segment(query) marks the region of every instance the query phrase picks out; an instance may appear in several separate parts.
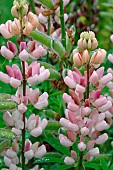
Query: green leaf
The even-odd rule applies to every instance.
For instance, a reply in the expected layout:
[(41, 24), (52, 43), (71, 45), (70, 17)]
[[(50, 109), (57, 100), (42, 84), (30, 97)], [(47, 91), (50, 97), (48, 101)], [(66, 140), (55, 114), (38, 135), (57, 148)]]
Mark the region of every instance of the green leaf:
[(54, 121), (49, 121), (47, 126), (46, 127), (45, 131), (46, 130), (57, 130), (62, 126), (58, 123), (60, 122)]
[(74, 165), (69, 166), (67, 165), (60, 165), (62, 166), (58, 166), (58, 167), (54, 169), (57, 170), (66, 170), (70, 168), (74, 167)]
[(9, 140), (0, 140), (0, 153), (7, 147), (9, 146), (10, 142)]
[(0, 138), (10, 139), (11, 140), (15, 138), (15, 137), (14, 133), (9, 130), (5, 129), (0, 129)]
[(107, 17), (109, 17), (113, 19), (113, 16), (112, 12), (107, 12), (101, 11), (100, 14), (100, 16)]
[(100, 157), (100, 161), (102, 170), (109, 170), (107, 163), (102, 157)]
[(68, 148), (60, 144), (60, 142), (58, 138), (57, 138), (52, 134), (48, 131), (46, 131), (45, 134), (45, 141), (47, 142), (54, 148), (58, 151), (64, 154), (65, 155), (70, 156), (70, 152)]
[(99, 164), (95, 163), (85, 162), (84, 165), (85, 167), (92, 168), (96, 170), (100, 170), (100, 168)]
[(0, 96), (0, 102), (5, 100), (10, 99), (10, 95), (9, 94), (1, 93)]
[(113, 170), (113, 163), (110, 167), (110, 170)]
[(52, 0), (39, 0), (37, 1), (49, 8), (54, 8), (54, 4)]
[(49, 69), (50, 73), (50, 75), (48, 79), (49, 80), (60, 80), (61, 78), (60, 74), (57, 70), (51, 69)]
[(45, 156), (44, 157), (40, 159), (36, 159), (34, 162), (34, 164), (45, 163), (54, 163), (52, 162), (59, 163), (63, 163), (64, 162), (63, 159), (54, 157), (50, 157), (46, 156), (48, 157)]
[(40, 65), (43, 66), (45, 67), (43, 68), (50, 69), (55, 69), (55, 67), (54, 66), (50, 64), (45, 62), (39, 61)]
[(41, 32), (37, 30), (38, 31), (32, 31), (30, 34), (31, 37), (44, 45), (48, 47), (48, 48), (53, 50), (59, 57), (63, 57), (65, 54), (65, 49), (60, 41), (56, 39), (53, 39), (53, 38), (49, 36), (44, 33)]
[(109, 8), (113, 8), (113, 4), (111, 3), (102, 3), (102, 6), (109, 7)]
[(5, 111), (9, 110), (7, 111), (15, 109), (17, 106), (18, 105), (14, 102), (10, 101), (5, 101), (7, 102), (3, 101), (5, 102), (0, 102), (0, 111)]

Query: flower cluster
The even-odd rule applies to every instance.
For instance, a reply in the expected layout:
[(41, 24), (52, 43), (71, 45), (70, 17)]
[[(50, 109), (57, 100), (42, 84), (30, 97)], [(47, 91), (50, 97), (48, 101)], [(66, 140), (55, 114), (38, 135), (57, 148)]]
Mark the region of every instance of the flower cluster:
[[(60, 119), (60, 123), (66, 130), (66, 136), (65, 134), (61, 134), (59, 135), (59, 139), (61, 144), (67, 147), (71, 147), (74, 143), (77, 143), (79, 151), (82, 152), (86, 151), (85, 152), (83, 158), (87, 160), (91, 160), (94, 156), (95, 157), (99, 155), (99, 149), (97, 145), (98, 145), (102, 144), (106, 142), (109, 136), (105, 133), (102, 134), (102, 131), (107, 129), (110, 127), (110, 123), (107, 116), (107, 112), (111, 109), (112, 105), (112, 103), (109, 97), (104, 96), (101, 94), (101, 90), (106, 86), (110, 86), (113, 77), (111, 73), (106, 74), (108, 75), (103, 75), (104, 73), (104, 67), (100, 67), (96, 71), (94, 64), (99, 66), (103, 62), (106, 55), (106, 54), (105, 50), (101, 49), (99, 49), (95, 52), (93, 54), (91, 58), (90, 60), (90, 58), (91, 54), (89, 50), (89, 46), (85, 47), (85, 50), (79, 46), (80, 50), (81, 53), (78, 52), (78, 49), (74, 50), (74, 55), (73, 59), (77, 64), (82, 60), (81, 64), (78, 66), (85, 64), (85, 65), (87, 69), (88, 70), (84, 71), (84, 76), (75, 66), (74, 71), (69, 70), (67, 75), (64, 79), (64, 81), (69, 88), (72, 88), (69, 90), (70, 94), (69, 96), (66, 92), (63, 95), (63, 99), (66, 103), (67, 104), (67, 108), (65, 111), (65, 117), (67, 118), (62, 118)], [(64, 162), (69, 165), (74, 163), (76, 158), (77, 158), (77, 155), (75, 151), (71, 150), (71, 157), (65, 157)], [(89, 40), (94, 33), (90, 32), (88, 33), (86, 32), (84, 37), (87, 36), (87, 40), (90, 41)], [(91, 86), (95, 90), (90, 90)], [(83, 32), (80, 37), (83, 38)], [(81, 38), (79, 42), (83, 41), (84, 42)], [(95, 43), (98, 40), (94, 39)]]

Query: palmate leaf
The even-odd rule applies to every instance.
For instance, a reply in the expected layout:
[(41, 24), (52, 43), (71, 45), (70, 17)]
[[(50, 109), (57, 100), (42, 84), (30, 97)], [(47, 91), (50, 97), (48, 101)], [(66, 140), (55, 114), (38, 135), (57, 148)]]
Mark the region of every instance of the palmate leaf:
[(67, 156), (70, 156), (70, 152), (68, 148), (60, 144), (59, 139), (54, 136), (53, 134), (48, 131), (45, 131), (45, 141), (47, 142), (54, 148), (58, 151)]
[(39, 2), (49, 8), (54, 8), (54, 5), (53, 0), (36, 0)]

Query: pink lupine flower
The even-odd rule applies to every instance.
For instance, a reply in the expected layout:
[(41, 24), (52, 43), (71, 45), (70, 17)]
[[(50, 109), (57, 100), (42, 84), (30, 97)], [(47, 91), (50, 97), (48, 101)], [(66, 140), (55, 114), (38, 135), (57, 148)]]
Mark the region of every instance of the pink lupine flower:
[(105, 143), (108, 139), (108, 135), (105, 133), (101, 135), (96, 139), (95, 143), (97, 144), (101, 144)]
[(6, 59), (10, 59), (9, 60), (14, 58), (14, 57), (17, 53), (18, 52), (17, 49), (16, 45), (10, 41), (8, 41), (7, 46), (9, 47), (7, 48), (4, 46), (1, 47), (1, 55), (5, 57)]
[(110, 39), (113, 43), (113, 33), (110, 37)]
[(113, 54), (109, 54), (108, 56), (108, 60), (113, 64)]
[[(0, 80), (4, 82), (5, 83), (9, 83), (12, 87), (16, 88), (20, 86), (21, 84), (22, 76), (21, 72), (19, 68), (16, 64), (13, 64), (11, 68), (11, 66), (6, 66), (6, 69), (8, 73), (8, 75), (4, 74), (4, 73), (0, 72)], [(6, 78), (1, 77), (4, 75), (5, 77)]]
[(96, 148), (90, 149), (89, 152), (90, 156), (95, 157), (99, 155), (99, 150), (97, 146)]
[(103, 49), (98, 49), (97, 51), (93, 53), (91, 60), (91, 63), (94, 64), (99, 64), (103, 63), (104, 60), (106, 56), (106, 51)]
[(44, 68), (43, 66), (41, 67), (40, 68), (40, 63), (34, 62), (33, 63), (29, 65), (29, 68), (28, 66), (26, 67), (27, 73), (28, 80), (27, 78), (27, 80), (30, 85), (32, 85), (39, 81), (39, 82), (43, 82), (44, 80), (49, 79), (47, 78), (51, 75), (50, 74), (49, 70)]
[(72, 143), (67, 137), (62, 134), (60, 134), (59, 137), (60, 143), (64, 146), (69, 147), (73, 145), (73, 141)]
[(12, 35), (18, 36), (19, 34), (20, 36), (20, 21), (18, 19), (14, 18), (14, 20), (11, 25), (11, 31)]
[(35, 142), (33, 145), (29, 139), (27, 139), (25, 143), (24, 155), (27, 160), (29, 160), (33, 158), (33, 157), (38, 158), (42, 158), (46, 153), (46, 149), (45, 145), (41, 145), (40, 147), (38, 142)]
[(86, 148), (86, 144), (83, 143), (85, 142), (81, 142), (78, 144), (78, 148), (80, 151), (84, 151)]
[(3, 37), (7, 39), (12, 37), (11, 30), (12, 21), (10, 20), (8, 21), (4, 24), (1, 24), (0, 27), (0, 33), (1, 33)]
[(48, 123), (46, 119), (44, 119), (40, 120), (39, 116), (35, 116), (35, 114), (32, 114), (29, 118), (27, 122), (27, 127), (30, 132), (31, 135), (35, 137), (37, 137), (42, 134), (42, 132), (46, 127)]
[(75, 160), (71, 157), (66, 156), (64, 160), (64, 162), (66, 165), (70, 165), (74, 164)]
[(41, 57), (42, 56), (46, 55), (47, 53), (47, 52), (43, 47), (42, 45), (37, 46), (37, 45), (36, 41), (32, 41), (28, 42), (27, 46), (28, 44), (28, 50), (31, 55), (32, 58), (36, 58), (37, 59)]

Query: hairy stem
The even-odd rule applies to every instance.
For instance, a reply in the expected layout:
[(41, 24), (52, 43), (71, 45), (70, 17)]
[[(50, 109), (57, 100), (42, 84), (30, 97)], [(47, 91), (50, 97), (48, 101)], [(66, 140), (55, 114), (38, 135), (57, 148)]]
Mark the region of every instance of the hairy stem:
[(86, 95), (86, 99), (90, 98), (89, 97), (89, 62), (87, 65), (87, 84)]
[(64, 17), (64, 13), (63, 0), (60, 0), (60, 19), (61, 25), (62, 39), (62, 43), (66, 50), (66, 37), (65, 24)]

